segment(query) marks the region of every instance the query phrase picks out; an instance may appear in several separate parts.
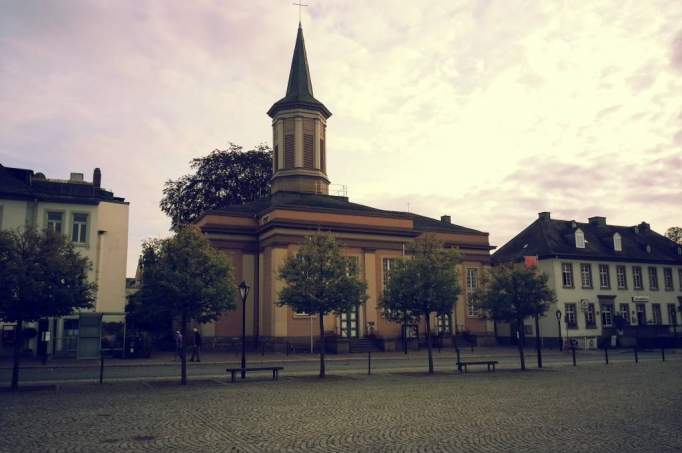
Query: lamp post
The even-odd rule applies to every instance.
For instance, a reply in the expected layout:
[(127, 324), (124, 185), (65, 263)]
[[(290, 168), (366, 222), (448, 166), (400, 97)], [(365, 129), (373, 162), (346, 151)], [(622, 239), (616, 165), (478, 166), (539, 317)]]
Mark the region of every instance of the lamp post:
[(242, 281), (239, 286), (239, 290), (242, 301), (243, 306), (242, 315), (242, 327), (241, 356), (241, 378), (244, 379), (246, 375), (246, 353), (245, 342), (246, 306), (246, 302), (250, 288), (245, 281)]
[(562, 313), (561, 311), (557, 309), (555, 313), (555, 314), (557, 321), (558, 328), (559, 342), (559, 347), (560, 351), (563, 351), (563, 344), (561, 330), (561, 319)]

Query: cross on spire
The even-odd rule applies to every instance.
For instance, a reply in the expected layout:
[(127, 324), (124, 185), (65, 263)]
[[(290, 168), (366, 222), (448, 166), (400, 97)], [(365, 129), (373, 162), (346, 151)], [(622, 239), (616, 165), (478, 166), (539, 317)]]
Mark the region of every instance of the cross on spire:
[(298, 3), (292, 3), (292, 5), (295, 5), (299, 7), (299, 26), (301, 23), (301, 9), (302, 7), (306, 7), (308, 6), (307, 4), (303, 4), (299, 1)]

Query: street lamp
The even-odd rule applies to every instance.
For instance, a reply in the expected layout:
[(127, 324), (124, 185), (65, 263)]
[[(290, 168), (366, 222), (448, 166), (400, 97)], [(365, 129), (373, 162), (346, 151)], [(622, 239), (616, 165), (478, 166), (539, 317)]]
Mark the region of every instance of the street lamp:
[(561, 330), (561, 319), (562, 313), (561, 311), (557, 309), (555, 313), (555, 314), (557, 321), (558, 326), (559, 342), (559, 347), (560, 351), (563, 351), (563, 344)]
[(243, 380), (246, 375), (246, 353), (245, 342), (246, 306), (246, 302), (250, 288), (245, 281), (242, 281), (239, 286), (239, 290), (242, 301), (243, 306), (242, 315), (242, 336), (241, 347), (242, 351), (241, 360), (241, 376)]

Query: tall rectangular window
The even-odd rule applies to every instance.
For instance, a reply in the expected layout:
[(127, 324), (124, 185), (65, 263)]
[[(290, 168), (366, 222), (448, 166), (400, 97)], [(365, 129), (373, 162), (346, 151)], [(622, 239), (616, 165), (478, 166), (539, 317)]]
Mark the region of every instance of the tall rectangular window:
[(609, 266), (606, 264), (600, 264), (599, 267), (600, 284), (600, 288), (605, 289), (611, 288), (610, 287), (610, 281)]
[(467, 311), (468, 317), (480, 317), (480, 310), (476, 306), (474, 302), (474, 293), (478, 285), (478, 268), (467, 268), (466, 271), (467, 304)]
[(471, 318), (481, 317), (480, 316), (480, 311), (476, 305), (474, 299), (474, 294), (472, 293), (468, 293), (467, 296), (467, 316)]
[(397, 261), (397, 258), (383, 258), (383, 285), (385, 290), (390, 280), (390, 273), (392, 269), (395, 265)]
[(681, 268), (679, 269), (678, 270), (678, 277), (679, 289), (681, 293), (682, 291), (682, 268)]
[(648, 267), (649, 284), (650, 290), (659, 290), (658, 281), (657, 268), (655, 267)]
[(74, 243), (79, 243), (83, 244), (87, 243), (88, 237), (88, 214), (82, 213), (74, 213), (72, 217), (72, 238), (71, 238)]
[(591, 268), (591, 264), (587, 263), (580, 263), (581, 273), (581, 278), (582, 288), (592, 288), (593, 286)]
[(284, 169), (293, 169), (295, 166), (295, 122), (293, 118), (284, 119)]
[(315, 120), (308, 118), (303, 118), (303, 164), (304, 168), (309, 169), (314, 169), (314, 140)]
[(617, 277), (617, 281), (618, 289), (627, 289), (626, 268), (622, 265), (618, 265), (617, 267), (616, 265)]
[(571, 288), (574, 286), (573, 281), (573, 268), (572, 263), (562, 263), (562, 279), (563, 287), (567, 288)]
[(625, 303), (621, 304), (620, 305), (620, 314), (621, 316), (625, 321), (628, 326), (630, 323), (629, 304)]
[(613, 323), (613, 304), (601, 304), (601, 318), (603, 327), (612, 327)]
[(653, 322), (656, 326), (662, 324), (661, 313), (661, 308), (660, 304), (656, 303), (655, 303), (653, 304), (652, 305), (652, 312)]
[(665, 290), (670, 291), (674, 290), (673, 289), (673, 278), (672, 269), (670, 268), (665, 268), (663, 269), (664, 279), (664, 286)]
[(586, 308), (585, 315), (586, 324), (586, 328), (594, 328), (596, 327), (595, 316), (595, 307), (594, 303), (588, 303)]
[(326, 152), (325, 148), (326, 130), (326, 126), (322, 126), (320, 130), (321, 137), (320, 138), (320, 167), (321, 171), (326, 173)]
[(577, 328), (576, 305), (577, 304), (571, 303), (567, 303), (565, 306), (565, 320), (568, 328), (573, 329)]
[(633, 276), (633, 285), (634, 289), (639, 290), (643, 289), (642, 272), (642, 270), (640, 266), (633, 266), (632, 270)]
[(0, 229), (2, 229), (3, 219), (3, 207), (4, 206), (0, 205)]
[(667, 307), (668, 316), (668, 320), (670, 325), (677, 325), (677, 313), (674, 304), (668, 304)]
[(63, 212), (47, 212), (47, 218), (46, 229), (51, 232), (56, 233), (62, 233), (63, 229)]
[(646, 308), (645, 304), (639, 303), (640, 304), (636, 304), (636, 308), (637, 324), (640, 325), (646, 325)]

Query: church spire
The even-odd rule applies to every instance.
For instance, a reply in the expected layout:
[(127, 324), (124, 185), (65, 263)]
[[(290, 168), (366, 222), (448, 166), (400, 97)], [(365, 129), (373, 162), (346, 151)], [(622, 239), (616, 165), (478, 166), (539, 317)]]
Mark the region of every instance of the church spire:
[(295, 108), (301, 108), (315, 110), (321, 112), (327, 119), (332, 113), (319, 101), (313, 95), (313, 91), (305, 46), (301, 24), (299, 24), (297, 35), (289, 76), (286, 93), (285, 97), (276, 102), (268, 111), (268, 115), (272, 117), (280, 110)]

